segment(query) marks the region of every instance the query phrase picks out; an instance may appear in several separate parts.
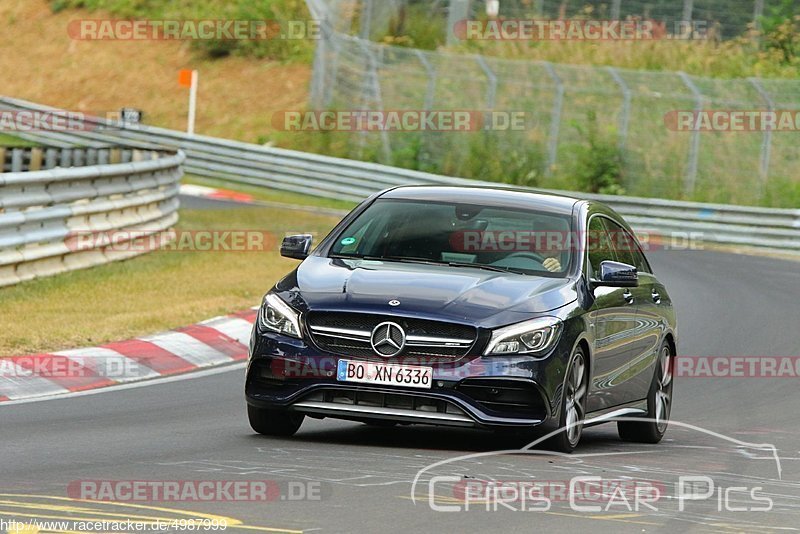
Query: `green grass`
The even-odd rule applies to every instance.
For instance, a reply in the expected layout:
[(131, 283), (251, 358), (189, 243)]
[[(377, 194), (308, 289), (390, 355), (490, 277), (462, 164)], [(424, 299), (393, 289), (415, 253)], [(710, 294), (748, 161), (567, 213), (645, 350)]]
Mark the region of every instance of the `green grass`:
[(0, 133), (0, 146), (17, 146), (15, 147), (24, 146), (37, 146), (37, 144), (5, 133)]
[(208, 252), (157, 251), (124, 261), (27, 282), (0, 290), (0, 355), (14, 355), (95, 345), (152, 333), (189, 324), (215, 316), (241, 310), (259, 304), (262, 296), (275, 282), (291, 270), (298, 262), (281, 258), (277, 252), (278, 242), (287, 232), (310, 232), (321, 238), (339, 219), (334, 217), (268, 208), (214, 210), (183, 210), (178, 228), (185, 230), (252, 230), (271, 233), (276, 237), (266, 251)]
[[(117, 17), (158, 20), (259, 20), (279, 23), (282, 30), (286, 28), (288, 21), (308, 21), (310, 16), (304, 0), (205, 0), (201, 1), (191, 0), (50, 0), (51, 9), (55, 12), (79, 8), (94, 12), (105, 11)], [(256, 40), (194, 40), (191, 45), (211, 57), (222, 57), (233, 54), (284, 61), (309, 63), (313, 50), (313, 39), (286, 39), (276, 38)]]

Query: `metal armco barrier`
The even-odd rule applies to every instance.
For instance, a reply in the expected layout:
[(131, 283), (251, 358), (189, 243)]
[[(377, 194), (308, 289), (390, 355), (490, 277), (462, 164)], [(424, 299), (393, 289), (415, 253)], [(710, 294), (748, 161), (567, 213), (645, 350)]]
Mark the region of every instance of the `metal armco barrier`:
[[(375, 192), (392, 186), (412, 184), (495, 185), (501, 184), (437, 175), (377, 164), (263, 146), (199, 135), (189, 136), (181, 132), (143, 125), (123, 126), (102, 119), (87, 118), (88, 127), (73, 132), (38, 132), (18, 133), (21, 137), (42, 143), (89, 147), (106, 146), (110, 143), (136, 144), (146, 148), (167, 147), (186, 152), (185, 170), (189, 173), (238, 183), (347, 201), (358, 201)], [(763, 247), (800, 252), (800, 209), (774, 209), (580, 193), (564, 193), (605, 202), (624, 215), (636, 230), (657, 233), (697, 234), (696, 238), (705, 242)], [(52, 111), (56, 109), (20, 100), (0, 97), (0, 109)]]
[(184, 155), (180, 152), (113, 146), (82, 148), (53, 146), (16, 148), (0, 148), (0, 273), (0, 287), (23, 281), (127, 258), (148, 251), (147, 247), (125, 246), (125, 241), (140, 239), (174, 226), (178, 219), (178, 193)]

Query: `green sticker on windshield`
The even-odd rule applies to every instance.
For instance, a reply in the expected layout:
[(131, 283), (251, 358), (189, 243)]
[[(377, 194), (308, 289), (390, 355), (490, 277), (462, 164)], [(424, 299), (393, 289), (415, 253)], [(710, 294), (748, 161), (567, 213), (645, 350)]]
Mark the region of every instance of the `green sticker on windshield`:
[(341, 240), (341, 244), (344, 246), (348, 246), (354, 244), (357, 240), (353, 237), (347, 237)]

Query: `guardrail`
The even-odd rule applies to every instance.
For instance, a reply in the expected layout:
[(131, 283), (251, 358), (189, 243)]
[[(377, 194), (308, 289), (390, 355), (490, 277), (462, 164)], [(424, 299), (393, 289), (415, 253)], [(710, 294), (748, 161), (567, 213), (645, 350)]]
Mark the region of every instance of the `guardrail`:
[(143, 238), (169, 228), (177, 222), (179, 184), (184, 156), (181, 152), (114, 146), (84, 148), (46, 146), (18, 148), (0, 148), (0, 286), (12, 285), (22, 281), (127, 258), (148, 251), (148, 247), (120, 246), (124, 242)]
[[(377, 164), (274, 148), (200, 135), (189, 135), (177, 131), (142, 125), (123, 125), (97, 118), (86, 118), (86, 127), (74, 132), (28, 132), (20, 136), (34, 141), (91, 147), (123, 142), (144, 147), (171, 147), (186, 152), (186, 171), (193, 174), (238, 183), (300, 193), (338, 200), (358, 201), (381, 189), (405, 184), (498, 185), (494, 183), (437, 175)], [(636, 230), (659, 233), (695, 233), (699, 239), (707, 242), (764, 247), (800, 252), (800, 209), (779, 209), (674, 201), (669, 200), (577, 193), (581, 197), (605, 202), (624, 215)], [(0, 107), (19, 110), (55, 111), (57, 109), (15, 99), (0, 97)]]

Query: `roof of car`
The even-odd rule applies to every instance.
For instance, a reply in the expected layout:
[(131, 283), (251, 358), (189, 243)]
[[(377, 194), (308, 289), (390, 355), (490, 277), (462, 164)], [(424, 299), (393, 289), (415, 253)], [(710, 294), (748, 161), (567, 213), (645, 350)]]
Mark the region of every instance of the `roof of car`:
[(404, 200), (415, 200), (435, 202), (456, 202), (468, 204), (480, 204), (488, 206), (523, 209), (530, 209), (535, 208), (540, 210), (568, 215), (572, 213), (574, 206), (580, 199), (550, 193), (519, 189), (487, 186), (403, 186), (389, 190), (382, 194), (380, 198)]

